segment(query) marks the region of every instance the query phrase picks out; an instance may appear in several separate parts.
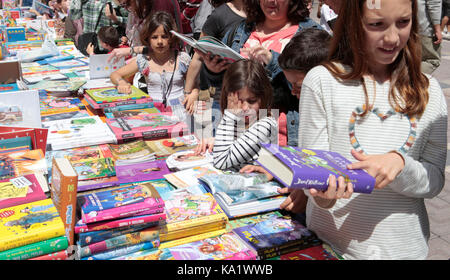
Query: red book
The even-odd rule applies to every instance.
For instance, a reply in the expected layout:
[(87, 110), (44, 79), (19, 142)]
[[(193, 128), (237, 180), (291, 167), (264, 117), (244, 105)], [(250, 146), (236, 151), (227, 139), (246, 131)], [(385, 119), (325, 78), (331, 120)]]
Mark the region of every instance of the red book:
[[(32, 202), (45, 199), (47, 198), (35, 174), (30, 174), (28, 175), (20, 176), (16, 178), (11, 178), (0, 181), (0, 192), (4, 193), (9, 190), (11, 192), (18, 188), (24, 187), (28, 184), (26, 197), (3, 198), (3, 194), (0, 200), (0, 209), (4, 208), (18, 205)], [(20, 180), (24, 178), (26, 180)], [(28, 185), (29, 182), (32, 185)]]
[(41, 149), (45, 156), (47, 141), (48, 129), (40, 128), (28, 128), (16, 127), (0, 126), (0, 140), (8, 139), (27, 136), (31, 137), (33, 149)]

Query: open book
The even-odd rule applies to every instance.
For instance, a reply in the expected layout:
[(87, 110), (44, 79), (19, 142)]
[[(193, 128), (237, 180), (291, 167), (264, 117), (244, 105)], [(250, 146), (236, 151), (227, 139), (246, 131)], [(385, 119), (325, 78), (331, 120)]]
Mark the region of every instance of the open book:
[(172, 30), (171, 33), (179, 38), (192, 47), (201, 51), (205, 53), (211, 52), (212, 54), (221, 56), (224, 59), (230, 60), (232, 62), (245, 58), (238, 53), (219, 40), (214, 37), (210, 36), (204, 36), (197, 40), (191, 37), (184, 35)]

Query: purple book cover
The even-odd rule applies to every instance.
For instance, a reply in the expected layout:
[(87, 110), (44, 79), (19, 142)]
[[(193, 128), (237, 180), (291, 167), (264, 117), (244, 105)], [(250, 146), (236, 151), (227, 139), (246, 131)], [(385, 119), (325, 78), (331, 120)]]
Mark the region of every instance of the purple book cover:
[(158, 160), (154, 161), (127, 165), (120, 166), (116, 166), (116, 175), (120, 183), (120, 184), (147, 181), (159, 179), (164, 179), (164, 175), (168, 174), (170, 172), (164, 160)]
[[(284, 186), (296, 188), (314, 188), (320, 190), (326, 190), (328, 187), (328, 179), (330, 175), (335, 175), (336, 177), (343, 176), (347, 182), (351, 182), (354, 188), (354, 192), (359, 193), (371, 193), (375, 184), (375, 179), (362, 169), (358, 170), (350, 170), (345, 167), (351, 162), (341, 155), (335, 152), (321, 150), (307, 149), (289, 146), (280, 146), (273, 144), (260, 144), (281, 161), (285, 165), (293, 171), (293, 178), (292, 183), (285, 182), (275, 174), (269, 166), (264, 168), (281, 182)], [(264, 165), (258, 160), (256, 161), (264, 167)]]
[(93, 179), (81, 181), (78, 182), (78, 191), (85, 191), (97, 189), (110, 187), (117, 186), (120, 184), (118, 178), (115, 176), (111, 177), (109, 177)]

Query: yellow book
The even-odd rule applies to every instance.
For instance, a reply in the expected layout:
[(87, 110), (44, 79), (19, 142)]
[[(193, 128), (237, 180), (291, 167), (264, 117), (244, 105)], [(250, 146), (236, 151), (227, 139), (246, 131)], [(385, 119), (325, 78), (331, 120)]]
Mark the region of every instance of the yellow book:
[(163, 242), (186, 237), (194, 235), (202, 234), (207, 232), (225, 229), (227, 225), (226, 221), (222, 222), (217, 223), (217, 222), (207, 224), (200, 226), (187, 228), (169, 232), (167, 231), (167, 227), (164, 225), (160, 227), (160, 241)]
[(12, 207), (0, 209), (0, 251), (12, 249), (56, 237), (63, 236), (65, 233), (64, 225), (51, 199), (46, 199)]
[(224, 228), (222, 229), (216, 230), (190, 236), (173, 240), (172, 241), (162, 242), (158, 248), (161, 249), (168, 248), (193, 242), (209, 238), (218, 236), (227, 232), (228, 231)]

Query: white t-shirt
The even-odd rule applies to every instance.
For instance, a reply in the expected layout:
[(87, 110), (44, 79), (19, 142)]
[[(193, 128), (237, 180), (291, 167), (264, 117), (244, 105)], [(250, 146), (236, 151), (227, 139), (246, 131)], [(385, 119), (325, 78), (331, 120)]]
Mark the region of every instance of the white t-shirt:
[(321, 8), (321, 11), (320, 24), (326, 31), (332, 35), (333, 32), (327, 22), (337, 17), (338, 16), (328, 5), (324, 4), (323, 4)]

